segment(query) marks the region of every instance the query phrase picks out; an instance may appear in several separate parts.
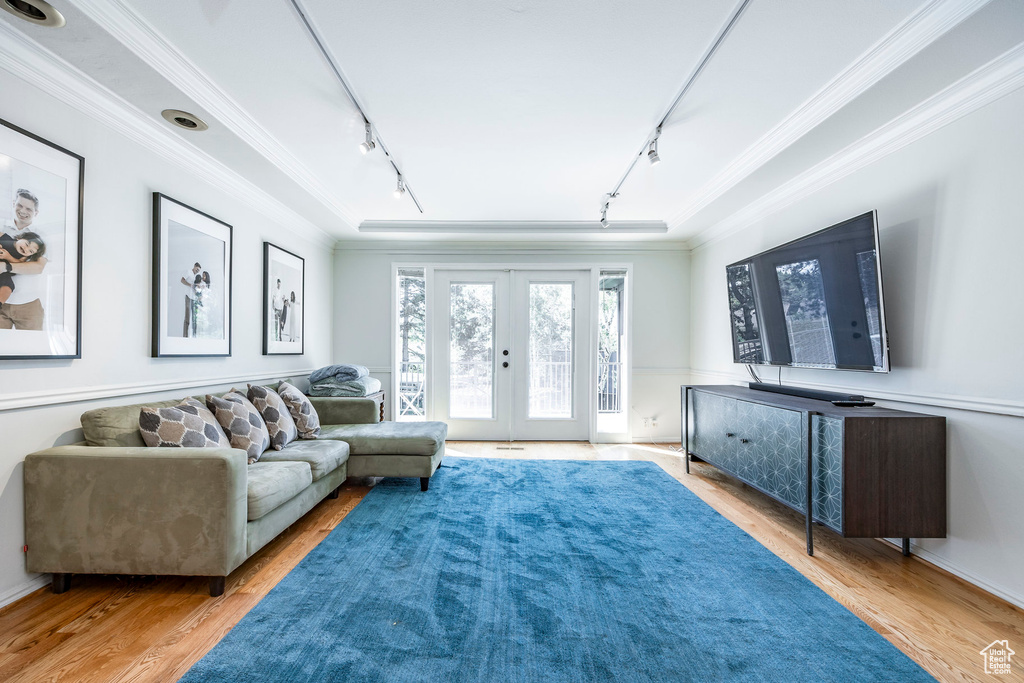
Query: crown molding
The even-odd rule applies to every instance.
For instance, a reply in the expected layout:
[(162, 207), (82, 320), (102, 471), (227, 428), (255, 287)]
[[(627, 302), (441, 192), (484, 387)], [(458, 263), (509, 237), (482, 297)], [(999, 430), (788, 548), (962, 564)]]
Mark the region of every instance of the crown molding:
[(224, 125), (233, 133), (303, 188), (341, 219), (348, 227), (355, 228), (359, 222), (352, 212), (320, 178), (288, 150), (286, 146), (262, 126), (237, 102), (155, 28), (121, 0), (75, 0), (76, 7), (110, 34), (154, 70)]
[(260, 212), (274, 222), (324, 247), (331, 247), (336, 239), (215, 158), (186, 141), (163, 125), (8, 24), (0, 21), (0, 67), (71, 107), (89, 116), (164, 159), (175, 164), (194, 176), (227, 193)]
[(691, 238), (688, 243), (695, 251), (715, 243), (865, 167), (1024, 86), (1024, 44), (1023, 42), (899, 116), (766, 194), (730, 216)]
[(675, 230), (755, 171), (869, 89), (902, 64), (986, 5), (991, 0), (935, 0), (924, 5), (893, 29), (782, 121), (732, 161), (726, 168), (689, 198), (685, 207), (668, 220), (668, 225)]
[(258, 381), (275, 381), (280, 379), (307, 376), (312, 372), (312, 368), (295, 370), (267, 371), (226, 376), (205, 378), (200, 381), (194, 379), (188, 380), (150, 381), (126, 384), (92, 385), (86, 387), (28, 392), (20, 392), (15, 396), (0, 396), (0, 412), (14, 410), (64, 404), (158, 393), (183, 389), (192, 389)]
[[(922, 406), (946, 408), (1013, 417), (1024, 417), (1024, 401), (1020, 401), (930, 393), (925, 394), (899, 391), (887, 391), (864, 387), (846, 386), (834, 382), (827, 384), (786, 379), (786, 385), (814, 389), (845, 392), (853, 394), (862, 394), (872, 399)], [(749, 381), (750, 377), (740, 372), (731, 372), (703, 369), (692, 369), (691, 374), (695, 381), (699, 377), (707, 377), (713, 380), (743, 385)]]
[(398, 240), (366, 240), (362, 241), (338, 241), (335, 246), (335, 252), (378, 252), (398, 256), (439, 256), (467, 254), (524, 255), (616, 255), (662, 253), (689, 254), (689, 249), (685, 242), (677, 241), (625, 242), (488, 242), (484, 241), (464, 242), (433, 242)]
[(467, 234), (518, 234), (527, 233), (572, 234), (586, 233), (595, 234), (628, 234), (667, 233), (669, 227), (662, 221), (623, 221), (611, 223), (608, 228), (603, 228), (595, 221), (396, 221), (369, 220), (361, 222), (358, 232), (373, 233)]

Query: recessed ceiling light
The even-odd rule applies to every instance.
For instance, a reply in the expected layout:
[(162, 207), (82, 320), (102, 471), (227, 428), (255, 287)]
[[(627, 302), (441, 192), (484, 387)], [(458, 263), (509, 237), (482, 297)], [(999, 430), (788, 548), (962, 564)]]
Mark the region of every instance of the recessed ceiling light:
[(0, 8), (20, 18), (40, 26), (53, 27), (63, 27), (66, 22), (64, 16), (55, 8), (44, 0), (0, 0)]
[(163, 118), (174, 125), (187, 130), (194, 131), (203, 131), (208, 129), (208, 125), (203, 120), (192, 114), (184, 111), (173, 109), (168, 109), (161, 112)]

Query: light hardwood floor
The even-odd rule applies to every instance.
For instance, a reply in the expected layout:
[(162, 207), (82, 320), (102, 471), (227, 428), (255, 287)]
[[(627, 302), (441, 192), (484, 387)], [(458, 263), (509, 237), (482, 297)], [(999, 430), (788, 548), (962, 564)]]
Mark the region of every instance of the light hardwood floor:
[[(683, 458), (665, 446), (593, 445), (582, 443), (531, 443), (449, 442), (448, 456), (559, 459), (651, 460), (867, 622), (941, 681), (1024, 680), (1024, 612), (917, 558), (904, 558), (894, 546), (872, 539), (843, 539), (828, 531), (816, 529), (815, 557), (805, 555), (803, 517), (705, 465), (693, 463), (691, 475), (685, 475)], [(72, 591), (58, 596), (43, 588), (0, 611), (0, 681), (175, 681), (209, 650), (365, 496), (373, 482), (347, 482), (338, 500), (326, 500), (229, 576), (224, 596), (209, 598), (205, 579), (163, 578), (72, 577)], [(980, 650), (994, 640), (1006, 639), (1022, 654), (1011, 675), (995, 677), (985, 675)]]

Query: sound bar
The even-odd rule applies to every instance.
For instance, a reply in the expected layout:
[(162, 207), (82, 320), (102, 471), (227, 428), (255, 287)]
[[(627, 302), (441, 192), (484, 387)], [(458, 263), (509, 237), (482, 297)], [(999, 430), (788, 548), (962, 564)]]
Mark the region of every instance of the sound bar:
[(749, 389), (796, 396), (816, 400), (833, 402), (838, 401), (842, 403), (863, 403), (866, 399), (861, 395), (852, 395), (836, 392), (822, 391), (791, 386), (778, 385), (759, 382), (749, 382)]

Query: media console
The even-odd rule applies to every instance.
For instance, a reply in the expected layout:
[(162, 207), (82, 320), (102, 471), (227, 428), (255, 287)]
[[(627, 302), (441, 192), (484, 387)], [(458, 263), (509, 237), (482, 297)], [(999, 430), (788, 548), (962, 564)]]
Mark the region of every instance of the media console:
[(682, 424), (687, 473), (691, 458), (702, 460), (805, 515), (808, 554), (813, 554), (812, 522), (818, 522), (845, 537), (902, 538), (903, 554), (909, 555), (909, 538), (941, 538), (946, 536), (946, 418), (876, 407), (840, 407), (829, 402), (735, 386), (683, 386), (682, 391)]

